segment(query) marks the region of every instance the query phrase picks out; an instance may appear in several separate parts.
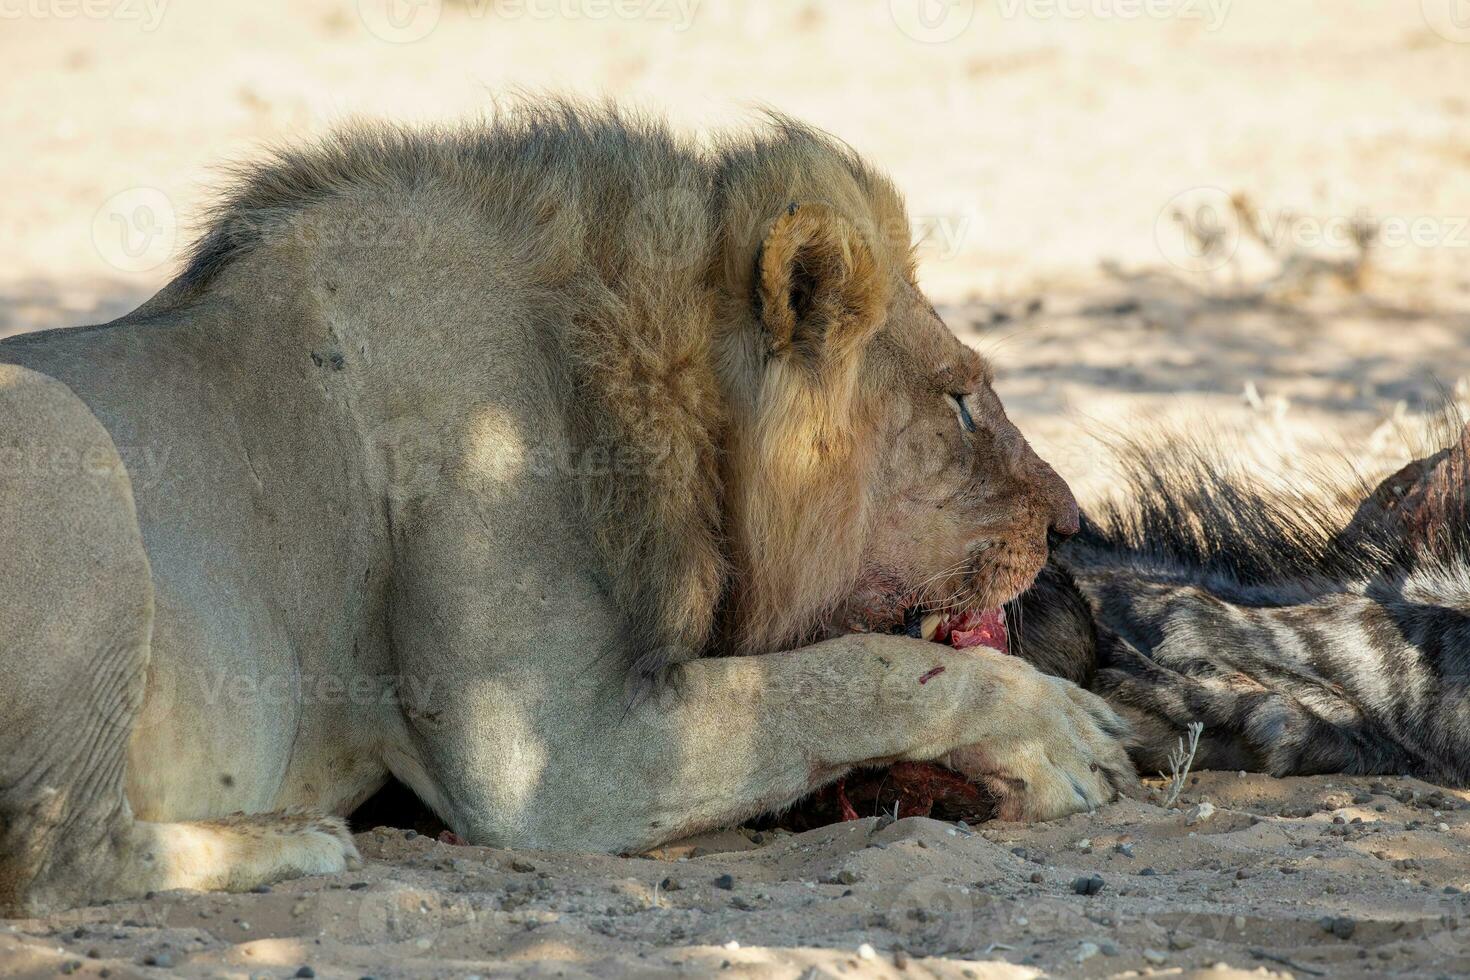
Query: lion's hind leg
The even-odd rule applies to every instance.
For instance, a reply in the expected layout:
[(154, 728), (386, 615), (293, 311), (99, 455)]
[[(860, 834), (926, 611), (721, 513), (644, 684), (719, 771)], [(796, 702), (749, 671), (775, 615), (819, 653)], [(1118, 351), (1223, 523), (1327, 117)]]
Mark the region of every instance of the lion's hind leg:
[(0, 363), (0, 676), (0, 913), (33, 913), (175, 887), (245, 888), (297, 874), (338, 870), (356, 857), (349, 836), (338, 820), (278, 814), (185, 824), (137, 822), (124, 792), (128, 744), (143, 701), (153, 619), (152, 583), (125, 467), (107, 431), (68, 387), (36, 372)]

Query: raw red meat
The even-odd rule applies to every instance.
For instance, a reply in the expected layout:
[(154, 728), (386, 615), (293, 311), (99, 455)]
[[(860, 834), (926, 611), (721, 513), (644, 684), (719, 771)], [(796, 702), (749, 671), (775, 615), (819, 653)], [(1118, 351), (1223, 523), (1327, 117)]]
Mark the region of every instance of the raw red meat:
[[(842, 821), (894, 813), (899, 817), (924, 816), (975, 822), (990, 818), (994, 803), (985, 790), (954, 771), (934, 763), (900, 762), (886, 768), (856, 772), (806, 798), (775, 820), (772, 825), (797, 832)], [(941, 620), (932, 640), (962, 650), (981, 646), (1009, 653), (1006, 618), (1002, 609), (982, 612), (967, 611)], [(926, 683), (939, 677), (945, 669), (940, 665), (923, 674), (918, 682)]]
[(948, 644), (957, 649), (964, 649), (982, 646), (1008, 653), (1008, 634), (1004, 611), (1000, 608), (983, 612), (967, 611), (948, 618), (941, 622), (934, 638), (935, 642)]

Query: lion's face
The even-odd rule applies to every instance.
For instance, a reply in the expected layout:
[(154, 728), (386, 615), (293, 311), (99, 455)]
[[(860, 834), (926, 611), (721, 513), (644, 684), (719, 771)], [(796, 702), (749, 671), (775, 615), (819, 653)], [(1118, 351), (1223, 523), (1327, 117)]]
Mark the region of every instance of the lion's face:
[(826, 205), (789, 204), (768, 226), (748, 280), (737, 279), (732, 304), (753, 300), (751, 328), (732, 331), (727, 360), (748, 363), (747, 384), (737, 394), (727, 465), (729, 517), (736, 572), (731, 605), (737, 647), (754, 653), (850, 629), (894, 627), (914, 612), (993, 611), (1028, 587), (1046, 559), (1049, 534), (1069, 535), (1077, 530), (1077, 505), (1063, 480), (1039, 458), (1007, 417), (992, 387), (990, 366), (949, 332), (915, 282), (906, 241), (893, 244), (847, 216), (861, 206), (901, 206), (870, 193), (849, 210)]
[(1078, 522), (1077, 504), (1065, 482), (1037, 455), (1007, 415), (992, 386), (993, 373), (987, 361), (957, 340), (914, 285), (903, 281), (895, 290), (884, 323), (870, 342), (860, 365), (852, 410), (869, 464), (861, 489), (868, 519), (855, 588), (834, 619), (877, 626), (903, 621), (904, 612), (917, 608), (937, 612), (994, 610), (1027, 588), (1045, 563), (1050, 539), (1075, 533)]

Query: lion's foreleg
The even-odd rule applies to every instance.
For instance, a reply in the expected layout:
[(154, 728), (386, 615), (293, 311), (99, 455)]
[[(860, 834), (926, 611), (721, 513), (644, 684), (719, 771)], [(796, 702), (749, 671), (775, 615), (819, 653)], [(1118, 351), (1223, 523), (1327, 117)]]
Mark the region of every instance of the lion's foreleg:
[[(1115, 784), (1132, 772), (1117, 738), (1122, 725), (1099, 700), (1066, 682), (1040, 674), (1023, 661), (991, 652), (957, 652), (906, 638), (862, 636), (834, 640), (796, 651), (765, 656), (698, 660), (678, 666), (666, 684), (628, 713), (625, 721), (601, 737), (595, 757), (582, 756), (581, 764), (607, 784), (585, 806), (596, 808), (598, 843), (610, 849), (633, 849), (782, 807), (858, 766), (901, 760), (942, 760), (992, 785), (1007, 816), (1044, 819), (1091, 808), (1114, 797)], [(538, 834), (542, 847), (575, 843), (554, 832), (560, 816), (553, 810)]]

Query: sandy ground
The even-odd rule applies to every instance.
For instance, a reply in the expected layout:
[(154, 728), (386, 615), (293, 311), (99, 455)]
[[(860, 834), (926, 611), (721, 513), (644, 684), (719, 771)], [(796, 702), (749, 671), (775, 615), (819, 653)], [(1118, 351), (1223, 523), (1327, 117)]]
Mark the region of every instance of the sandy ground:
[[(358, 836), (367, 867), (344, 876), (284, 882), (263, 895), (178, 894), (10, 924), (0, 935), (0, 972), (93, 975), (291, 976), (305, 966), (320, 976), (582, 976), (639, 975), (1002, 977), (1168, 975), (1227, 977), (1265, 969), (1303, 976), (1466, 975), (1470, 966), (1470, 802), (1410, 780), (1288, 779), (1214, 772), (1199, 776), (1175, 810), (1129, 799), (1099, 812), (1039, 826), (992, 823), (974, 828), (921, 818), (893, 821), (871, 817), (795, 835), (729, 831), (638, 858), (508, 851), (443, 844), (410, 831), (379, 829)], [(1078, 894), (1078, 880), (1102, 879), (1096, 894)], [(1204, 799), (1215, 809), (1205, 818), (1195, 804)]]
[[(475, 113), (512, 87), (617, 94), (702, 129), (737, 123), (762, 101), (831, 128), (891, 171), (910, 196), (926, 284), (955, 329), (996, 360), (1011, 412), (1087, 500), (1111, 488), (1106, 440), (1144, 425), (1225, 430), (1243, 465), (1305, 480), (1303, 459), (1366, 458), (1375, 467), (1399, 458), (1418, 414), (1470, 374), (1470, 22), (1451, 0), (1335, 0), (1331, 5), (1264, 1), (959, 0), (918, 10), (918, 0), (843, 3), (499, 2), (268, 0), (230, 6), (195, 0), (16, 0), (0, 4), (0, 167), (13, 191), (0, 211), (0, 334), (104, 320), (130, 309), (166, 280), (224, 163), (265, 140), (300, 140), (353, 113), (426, 120)], [(838, 976), (1230, 975), (1260, 970), (1309, 976), (1470, 974), (1470, 873), (1470, 807), (1414, 781), (1242, 777), (1203, 773), (1173, 810), (1139, 798), (1051, 825), (959, 828), (917, 818), (882, 827), (872, 818), (796, 836), (731, 832), (645, 858), (513, 853), (447, 845), (392, 829), (362, 834), (363, 871), (239, 896), (177, 894), (0, 926), (0, 974), (290, 976), (306, 965), (320, 976), (641, 975)], [(1206, 798), (1217, 809), (1191, 826), (1185, 811)], [(1098, 894), (1075, 894), (1073, 880), (1098, 874)]]

